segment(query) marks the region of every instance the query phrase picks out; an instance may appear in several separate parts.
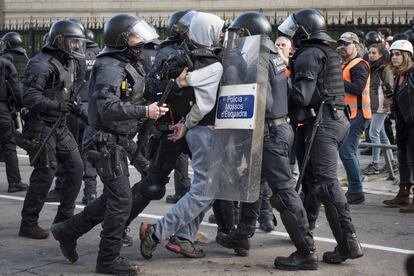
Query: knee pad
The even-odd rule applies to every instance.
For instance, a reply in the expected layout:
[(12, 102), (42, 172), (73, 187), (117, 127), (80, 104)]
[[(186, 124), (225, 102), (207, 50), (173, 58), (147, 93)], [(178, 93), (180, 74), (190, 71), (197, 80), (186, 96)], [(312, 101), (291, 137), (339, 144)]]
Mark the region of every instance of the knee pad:
[(144, 181), (146, 182), (141, 182), (141, 189), (140, 189), (143, 196), (151, 200), (159, 200), (163, 198), (165, 194), (166, 190), (164, 185), (158, 185), (154, 184), (149, 181)]
[(271, 201), (272, 204), (280, 213), (281, 218), (284, 225), (291, 239), (295, 244), (299, 243), (303, 239), (303, 235), (300, 230), (298, 219), (299, 212), (295, 212), (295, 210), (290, 210), (283, 201), (279, 194), (273, 194)]

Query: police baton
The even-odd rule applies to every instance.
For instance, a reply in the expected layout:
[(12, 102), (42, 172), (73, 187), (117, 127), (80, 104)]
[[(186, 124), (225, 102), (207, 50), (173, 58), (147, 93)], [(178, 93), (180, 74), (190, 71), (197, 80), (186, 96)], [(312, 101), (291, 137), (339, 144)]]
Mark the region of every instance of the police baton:
[[(40, 153), (42, 152), (51, 136), (55, 132), (57, 128), (62, 122), (65, 119), (66, 115), (67, 114), (62, 112), (53, 126), (51, 130), (48, 134), (39, 148), (32, 159), (30, 161), (30, 166), (33, 166), (38, 158), (39, 158)], [(78, 88), (71, 96), (69, 100), (69, 101), (74, 102), (79, 92), (83, 86), (86, 82), (84, 79), (81, 84)]]
[(318, 112), (316, 116), (316, 119), (313, 126), (311, 136), (305, 151), (304, 157), (302, 161), (300, 173), (296, 185), (295, 189), (298, 193), (299, 190), (304, 177), (307, 165), (308, 164), (311, 151), (317, 131), (322, 121), (323, 108), (326, 101), (322, 101), (319, 108)]
[[(145, 123), (146, 125), (142, 139), (139, 139), (137, 148), (132, 157), (130, 161), (132, 163), (138, 156), (141, 152), (143, 147), (148, 143), (149, 136), (151, 129), (150, 124), (153, 124), (156, 120), (152, 119), (148, 119)], [(168, 83), (160, 99), (157, 104), (161, 108), (165, 103), (175, 83), (175, 80), (171, 79)]]

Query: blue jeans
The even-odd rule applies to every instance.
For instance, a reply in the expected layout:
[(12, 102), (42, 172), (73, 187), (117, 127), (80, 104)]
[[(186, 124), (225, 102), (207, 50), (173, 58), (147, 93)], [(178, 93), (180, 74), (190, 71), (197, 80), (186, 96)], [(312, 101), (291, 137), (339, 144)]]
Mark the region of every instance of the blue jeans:
[[(385, 144), (389, 145), (390, 143), (384, 127), (384, 122), (388, 114), (384, 113), (373, 113), (370, 125), (369, 134), (372, 143), (377, 144)], [(373, 155), (372, 162), (375, 163), (379, 163), (379, 159), (381, 151), (381, 149), (379, 148), (373, 148), (372, 151)], [(393, 161), (393, 157), (392, 150), (388, 149), (388, 153)]]
[(194, 241), (198, 230), (206, 211), (211, 207), (214, 199), (205, 196), (206, 187), (208, 183), (208, 174), (209, 164), (208, 160), (209, 152), (212, 146), (213, 136), (213, 132), (212, 127), (206, 126), (197, 126), (187, 131), (186, 138), (190, 150), (192, 154), (192, 166), (194, 173), (194, 177), (189, 190), (161, 219), (157, 221), (155, 229), (155, 235), (159, 240), (163, 240), (173, 235), (193, 241)]
[(346, 171), (348, 180), (348, 193), (358, 193), (362, 192), (362, 177), (358, 155), (358, 147), (361, 135), (367, 126), (369, 121), (364, 118), (361, 110), (358, 110), (357, 115), (350, 123), (350, 129), (349, 134), (345, 142), (340, 149), (339, 152), (340, 157)]

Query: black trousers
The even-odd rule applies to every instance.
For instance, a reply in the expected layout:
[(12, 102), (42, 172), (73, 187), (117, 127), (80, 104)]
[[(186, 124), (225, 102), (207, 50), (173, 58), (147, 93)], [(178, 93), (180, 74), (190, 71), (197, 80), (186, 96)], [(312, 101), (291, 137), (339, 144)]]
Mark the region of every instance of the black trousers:
[[(44, 205), (45, 199), (53, 180), (58, 164), (62, 169), (62, 198), (55, 218), (54, 223), (65, 221), (73, 215), (75, 205), (75, 201), (79, 192), (80, 188), (83, 171), (83, 164), (77, 143), (65, 124), (63, 122), (56, 130), (49, 140), (39, 158), (34, 165), (34, 169), (30, 177), (30, 185), (25, 198), (22, 211), (22, 226), (32, 226), (38, 223), (39, 214)], [(44, 140), (47, 134), (51, 131), (52, 125), (48, 125), (44, 124), (41, 130), (40, 139), (40, 144)], [(25, 130), (25, 136), (32, 140), (36, 134), (30, 127)], [(30, 152), (28, 156), (33, 157), (34, 152)]]
[(103, 194), (84, 208), (82, 212), (77, 214), (64, 223), (72, 236), (77, 238), (90, 231), (93, 227), (102, 222), (101, 240), (99, 246), (99, 250), (97, 262), (103, 266), (108, 265), (114, 261), (120, 254), (122, 246), (122, 236), (125, 228), (125, 224), (130, 214), (131, 208), (131, 192), (129, 178), (127, 153), (125, 149), (128, 145), (128, 140), (118, 144), (114, 144), (108, 147), (112, 160), (118, 160), (119, 163), (111, 162), (112, 172), (99, 170), (99, 164), (94, 164), (104, 185)]
[(182, 153), (178, 156), (174, 169), (174, 179), (175, 193), (179, 195), (183, 195), (184, 194), (189, 190), (191, 182), (191, 180), (188, 175), (188, 169), (189, 163), (187, 154)]
[(7, 180), (9, 184), (15, 183), (19, 183), (21, 180), (21, 175), (20, 175), (18, 159), (16, 149), (16, 140), (14, 134), (14, 123), (11, 116), (7, 103), (0, 102), (0, 140), (1, 148), (4, 160), (6, 166), (6, 170)]
[(399, 163), (399, 167), (400, 179), (401, 182), (414, 182), (414, 126), (409, 127), (407, 126), (403, 126), (397, 123), (397, 143), (398, 153), (397, 155)]
[[(318, 216), (321, 203), (325, 204), (325, 212), (332, 231), (339, 245), (343, 242), (344, 233), (355, 233), (355, 229), (352, 223), (348, 204), (344, 193), (340, 186), (337, 175), (338, 150), (345, 140), (349, 132), (349, 120), (345, 117), (336, 120), (327, 116), (322, 122), (316, 134), (314, 142), (311, 150), (310, 157), (302, 184), (302, 190), (305, 196), (304, 201), (304, 205), (306, 209), (311, 229), (315, 227), (316, 220)], [(301, 164), (306, 147), (314, 125), (310, 123), (298, 128), (297, 135), (297, 151), (299, 164)]]
[[(83, 178), (84, 186), (84, 190), (83, 188), (84, 195), (97, 194), (97, 174), (96, 170), (92, 164), (87, 160), (83, 157), (84, 171)], [(72, 114), (67, 116), (68, 123), (68, 127), (70, 131), (75, 138), (76, 142), (78, 143), (79, 147), (82, 147), (82, 143), (84, 138), (84, 134), (87, 136), (87, 139), (91, 139), (88, 135), (92, 135), (89, 133), (85, 133), (88, 126), (78, 118)], [(63, 187), (62, 173), (62, 169), (59, 165), (56, 172), (55, 188), (56, 192), (60, 194), (62, 193)], [(80, 151), (82, 152), (82, 148)]]

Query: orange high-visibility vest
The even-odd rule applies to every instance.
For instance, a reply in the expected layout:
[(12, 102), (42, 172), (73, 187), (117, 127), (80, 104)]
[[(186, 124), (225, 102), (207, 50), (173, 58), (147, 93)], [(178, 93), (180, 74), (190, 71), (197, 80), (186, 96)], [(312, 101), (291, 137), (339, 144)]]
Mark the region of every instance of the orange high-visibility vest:
[(286, 77), (291, 78), (292, 76), (292, 74), (290, 70), (286, 67), (285, 69), (285, 73)]
[[(365, 85), (365, 87), (361, 95), (362, 100), (362, 104), (361, 109), (362, 107), (363, 117), (366, 119), (371, 119), (372, 115), (371, 113), (370, 100), (369, 90), (370, 84), (370, 75), (369, 75)], [(358, 96), (351, 94), (345, 92), (344, 100), (345, 104), (349, 105), (351, 110), (351, 114), (350, 118), (353, 119), (357, 116), (358, 100)], [(357, 64), (362, 61), (369, 67), (369, 63), (361, 58), (359, 57), (354, 59), (346, 65), (342, 65), (343, 75), (343, 79), (346, 81), (351, 82), (351, 77), (350, 70)]]

